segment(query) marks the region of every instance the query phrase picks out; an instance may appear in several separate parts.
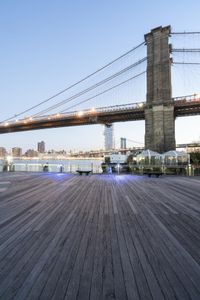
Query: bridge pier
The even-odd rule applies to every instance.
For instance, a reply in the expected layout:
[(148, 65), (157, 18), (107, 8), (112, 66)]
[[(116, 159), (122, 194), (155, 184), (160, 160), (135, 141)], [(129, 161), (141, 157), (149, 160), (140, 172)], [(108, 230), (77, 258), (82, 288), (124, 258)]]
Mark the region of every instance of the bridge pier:
[(145, 40), (147, 47), (147, 96), (145, 112), (145, 148), (162, 153), (171, 150), (175, 149), (175, 129), (174, 106), (171, 89), (171, 70), (170, 47), (169, 42), (170, 26), (165, 27), (159, 27), (154, 29), (149, 33), (145, 35)]

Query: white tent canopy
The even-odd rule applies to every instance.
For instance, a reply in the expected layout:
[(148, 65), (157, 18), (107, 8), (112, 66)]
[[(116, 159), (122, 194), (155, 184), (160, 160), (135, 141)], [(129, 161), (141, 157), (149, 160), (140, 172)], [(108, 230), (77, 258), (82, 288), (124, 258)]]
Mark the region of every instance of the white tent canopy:
[(181, 151), (170, 150), (172, 151), (165, 152), (163, 155), (163, 156), (167, 156), (176, 157), (188, 156), (189, 155), (185, 152)]
[(140, 154), (138, 154), (136, 159), (138, 164), (160, 164), (162, 159), (162, 158), (161, 154), (158, 153), (148, 149), (147, 150), (143, 150)]
[(157, 152), (155, 152), (151, 150), (147, 149), (148, 150), (143, 150), (141, 153), (136, 156), (138, 157), (160, 157), (160, 154)]
[(144, 150), (139, 154), (136, 156), (137, 164), (144, 165), (162, 165), (160, 164), (169, 165), (187, 165), (189, 162), (190, 164), (190, 157), (187, 153), (182, 151), (178, 151), (172, 150), (167, 152), (163, 154), (160, 154), (157, 152), (147, 149), (148, 150)]
[(167, 152), (162, 155), (163, 156), (163, 160), (164, 164), (177, 164), (181, 165), (179, 164), (184, 164), (184, 165), (189, 163), (190, 161), (190, 157), (188, 153), (182, 151), (178, 151), (172, 150)]

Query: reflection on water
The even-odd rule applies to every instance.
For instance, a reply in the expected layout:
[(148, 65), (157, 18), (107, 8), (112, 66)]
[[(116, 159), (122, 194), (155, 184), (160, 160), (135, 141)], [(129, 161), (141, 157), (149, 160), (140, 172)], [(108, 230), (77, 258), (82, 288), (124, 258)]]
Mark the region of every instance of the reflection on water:
[[(44, 172), (42, 171), (51, 172), (57, 172), (76, 173), (76, 170), (92, 170), (93, 173), (102, 173), (101, 162), (102, 164), (103, 160), (88, 159), (84, 159), (62, 160), (34, 160), (28, 159), (26, 160), (13, 160), (10, 165), (8, 169), (11, 171), (17, 171), (38, 172)], [(0, 162), (0, 171), (3, 171), (3, 167), (5, 163), (2, 159)]]

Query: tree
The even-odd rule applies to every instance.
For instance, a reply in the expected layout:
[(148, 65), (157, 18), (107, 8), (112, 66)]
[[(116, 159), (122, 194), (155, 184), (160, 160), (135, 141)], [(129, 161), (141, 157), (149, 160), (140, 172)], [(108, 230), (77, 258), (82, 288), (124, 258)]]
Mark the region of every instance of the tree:
[(198, 165), (200, 162), (200, 152), (194, 152), (190, 154), (190, 158), (191, 164), (193, 164)]

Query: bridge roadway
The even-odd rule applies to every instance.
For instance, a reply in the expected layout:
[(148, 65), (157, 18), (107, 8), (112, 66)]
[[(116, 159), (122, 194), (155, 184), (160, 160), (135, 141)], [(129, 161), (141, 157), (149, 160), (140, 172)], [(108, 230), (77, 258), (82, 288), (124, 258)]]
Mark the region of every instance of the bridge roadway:
[[(42, 129), (61, 127), (75, 126), (97, 124), (108, 124), (116, 122), (134, 121), (141, 120), (145, 120), (145, 109), (147, 106), (145, 102), (139, 102), (141, 103), (136, 103), (105, 107), (90, 110), (86, 110), (79, 112), (71, 112), (63, 114), (58, 114), (36, 117), (32, 117), (14, 121), (4, 123), (0, 123), (0, 134), (14, 132)], [(174, 98), (174, 117), (200, 115), (200, 98), (193, 96), (189, 98), (188, 97)]]

